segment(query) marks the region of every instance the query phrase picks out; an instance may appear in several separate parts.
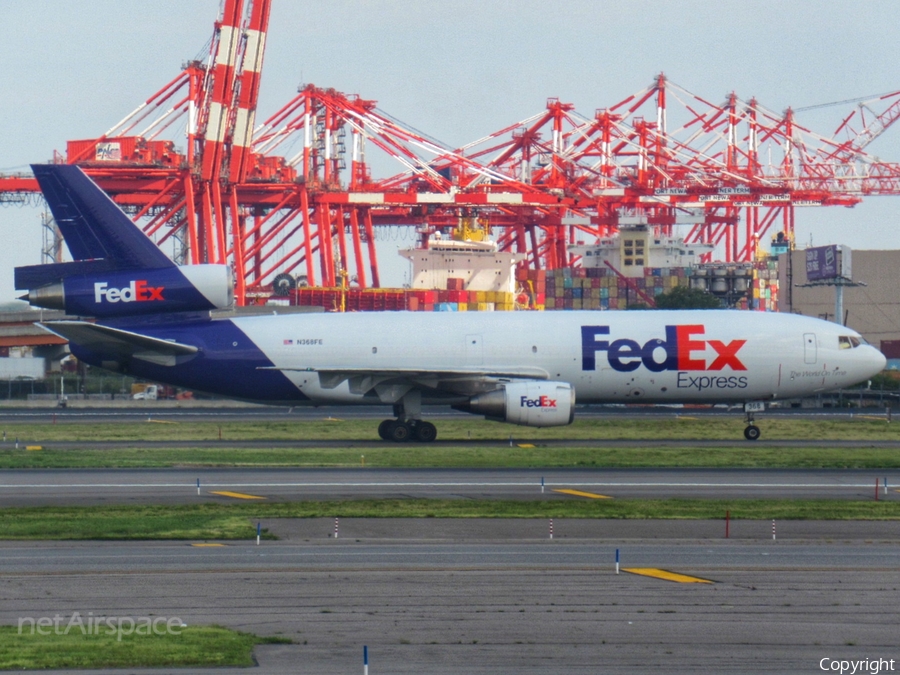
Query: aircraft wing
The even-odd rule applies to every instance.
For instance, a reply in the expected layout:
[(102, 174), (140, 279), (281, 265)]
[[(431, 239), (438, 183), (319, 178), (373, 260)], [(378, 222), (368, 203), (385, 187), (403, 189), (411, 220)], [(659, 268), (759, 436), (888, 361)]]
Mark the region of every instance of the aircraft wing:
[(361, 368), (337, 367), (309, 367), (305, 368), (279, 367), (268, 368), (274, 370), (317, 373), (321, 386), (325, 389), (334, 389), (345, 381), (349, 383), (351, 393), (363, 395), (375, 389), (383, 399), (387, 388), (416, 388), (458, 390), (487, 380), (516, 379), (548, 380), (549, 375), (544, 369), (532, 367), (515, 367), (493, 368), (478, 366), (438, 369), (408, 368), (387, 368), (383, 369)]
[(165, 340), (141, 334), (82, 321), (64, 321), (50, 321), (37, 324), (45, 329), (89, 350), (112, 357), (123, 358), (135, 358), (161, 365), (175, 366), (177, 357), (192, 356), (200, 350), (195, 346)]

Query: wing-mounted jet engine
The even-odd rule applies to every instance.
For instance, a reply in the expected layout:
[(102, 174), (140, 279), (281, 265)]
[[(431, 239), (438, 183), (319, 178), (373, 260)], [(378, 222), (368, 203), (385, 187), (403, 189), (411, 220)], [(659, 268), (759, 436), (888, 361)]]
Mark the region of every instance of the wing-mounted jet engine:
[(467, 403), (452, 406), (454, 409), (484, 415), (487, 419), (534, 427), (563, 426), (571, 424), (574, 418), (575, 392), (570, 384), (558, 382), (526, 381), (507, 384), (501, 388), (472, 397)]

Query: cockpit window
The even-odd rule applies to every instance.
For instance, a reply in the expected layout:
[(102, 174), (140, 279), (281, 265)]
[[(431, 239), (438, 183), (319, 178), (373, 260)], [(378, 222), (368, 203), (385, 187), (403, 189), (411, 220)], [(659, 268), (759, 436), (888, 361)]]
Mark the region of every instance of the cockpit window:
[(860, 346), (861, 341), (858, 337), (854, 336), (839, 336), (839, 349), (850, 349), (855, 348)]

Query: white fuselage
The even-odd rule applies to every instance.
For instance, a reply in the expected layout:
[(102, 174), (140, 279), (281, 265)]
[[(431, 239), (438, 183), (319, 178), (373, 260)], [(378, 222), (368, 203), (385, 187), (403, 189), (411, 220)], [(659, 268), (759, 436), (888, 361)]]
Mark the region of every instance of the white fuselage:
[[(572, 384), (578, 403), (627, 402), (704, 402), (760, 400), (800, 397), (855, 384), (883, 370), (885, 359), (875, 348), (862, 343), (857, 332), (836, 324), (797, 315), (728, 310), (652, 311), (565, 312), (387, 313), (313, 314), (247, 317), (230, 320), (315, 404), (373, 402), (352, 390), (347, 382), (325, 386), (319, 372), (348, 368), (375, 373), (417, 369), (424, 372), (464, 370), (492, 372), (518, 369), (539, 374), (544, 379)], [(463, 396), (478, 392), (458, 390)]]

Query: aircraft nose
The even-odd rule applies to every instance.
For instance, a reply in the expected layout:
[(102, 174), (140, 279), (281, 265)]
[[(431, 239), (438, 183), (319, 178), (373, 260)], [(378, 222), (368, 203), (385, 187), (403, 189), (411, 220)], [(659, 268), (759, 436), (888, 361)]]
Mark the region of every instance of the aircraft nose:
[(874, 347), (866, 345), (865, 348), (867, 353), (865, 357), (865, 363), (868, 374), (868, 378), (883, 371), (887, 365), (887, 359), (879, 350)]

